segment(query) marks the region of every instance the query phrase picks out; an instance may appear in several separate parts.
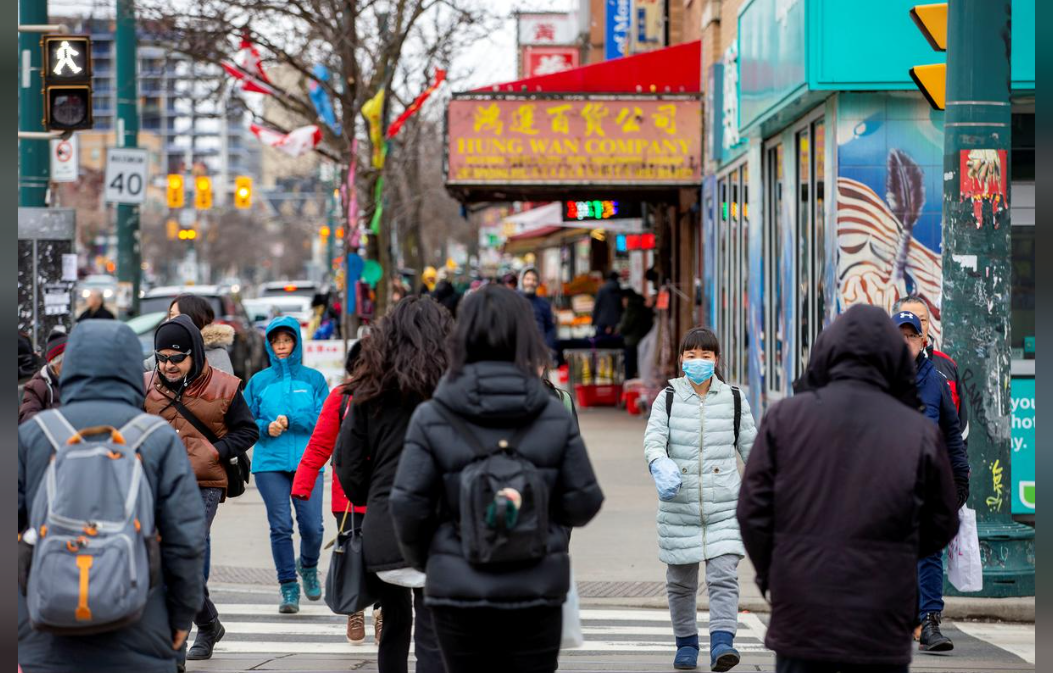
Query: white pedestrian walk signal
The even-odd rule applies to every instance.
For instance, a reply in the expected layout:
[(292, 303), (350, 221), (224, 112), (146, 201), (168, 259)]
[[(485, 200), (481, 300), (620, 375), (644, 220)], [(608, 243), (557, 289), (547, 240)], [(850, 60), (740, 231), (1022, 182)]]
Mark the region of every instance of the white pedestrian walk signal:
[(59, 48), (56, 53), (58, 60), (53, 71), (55, 75), (63, 76), (63, 68), (68, 68), (71, 74), (77, 74), (81, 72), (83, 68), (78, 65), (74, 57), (79, 56), (81, 53), (73, 49), (69, 42), (64, 40), (60, 44)]

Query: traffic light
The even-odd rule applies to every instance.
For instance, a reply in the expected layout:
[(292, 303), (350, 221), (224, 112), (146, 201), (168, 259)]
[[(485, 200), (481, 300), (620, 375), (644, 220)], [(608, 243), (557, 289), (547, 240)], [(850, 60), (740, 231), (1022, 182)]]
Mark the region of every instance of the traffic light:
[(175, 240), (180, 232), (180, 228), (178, 222), (174, 219), (168, 219), (166, 222), (166, 235), (169, 240)]
[(209, 210), (212, 206), (212, 187), (211, 178), (204, 176), (199, 176), (194, 179), (195, 189), (195, 194), (194, 198), (195, 208), (199, 210)]
[(237, 176), (235, 179), (234, 202), (235, 207), (241, 209), (247, 209), (251, 208), (252, 192), (252, 178), (245, 176)]
[(46, 35), (41, 38), (42, 56), (42, 76), (44, 92), (44, 128), (50, 131), (69, 131), (93, 128), (91, 41), (88, 36), (59, 35)]
[[(910, 16), (934, 50), (945, 53), (947, 46), (947, 2), (915, 6), (910, 11)], [(919, 65), (910, 69), (910, 76), (933, 108), (939, 110), (945, 110), (946, 88), (946, 64)]]
[(181, 229), (178, 233), (178, 239), (183, 240), (191, 241), (196, 239), (197, 235), (196, 230), (192, 229)]
[(185, 184), (183, 176), (179, 174), (169, 174), (167, 177), (167, 206), (172, 209), (181, 208), (185, 207)]

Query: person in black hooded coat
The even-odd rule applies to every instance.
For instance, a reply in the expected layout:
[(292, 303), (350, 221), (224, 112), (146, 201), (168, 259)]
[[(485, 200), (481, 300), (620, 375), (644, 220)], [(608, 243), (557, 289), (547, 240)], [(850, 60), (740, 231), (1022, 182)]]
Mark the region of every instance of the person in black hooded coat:
[(837, 670), (844, 665), (869, 665), (868, 671), (906, 672), (911, 661), (912, 632), (917, 612), (916, 561), (946, 546), (958, 531), (955, 483), (939, 429), (921, 414), (915, 386), (914, 366), (904, 341), (886, 314), (874, 306), (853, 306), (817, 337), (805, 375), (798, 382), (793, 397), (776, 404), (765, 414), (743, 477), (737, 513), (744, 544), (756, 570), (758, 587), (772, 598), (772, 614), (764, 645), (776, 652), (778, 673)]
[[(465, 299), (451, 345), (451, 366), (429, 402), (419, 405), (411, 420), (389, 501), (400, 548), (412, 567), (426, 569), (425, 602), (431, 610), (447, 673), (554, 671), (561, 637), (561, 608), (569, 589), (568, 527), (585, 526), (597, 513), (604, 499), (574, 419), (537, 375), (548, 355), (526, 300), (507, 288), (490, 284)], [(470, 440), (450, 422), (455, 417), (485, 446), (498, 446), (499, 441), (527, 427), (514, 449), (539, 471), (548, 491), (547, 554), (536, 560), (483, 565), (468, 562), (459, 533), (461, 472), (477, 457)]]

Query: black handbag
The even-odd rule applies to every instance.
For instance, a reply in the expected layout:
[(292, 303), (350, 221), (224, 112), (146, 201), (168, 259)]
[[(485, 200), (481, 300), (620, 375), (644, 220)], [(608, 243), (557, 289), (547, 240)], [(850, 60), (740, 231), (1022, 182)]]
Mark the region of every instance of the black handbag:
[[(226, 498), (234, 498), (244, 494), (251, 475), (251, 462), (247, 455), (242, 453), (232, 457), (227, 461), (220, 461), (226, 472), (227, 480)], [(173, 398), (171, 402), (172, 406), (211, 443), (215, 445), (220, 439), (202, 421), (177, 399)]]
[[(325, 604), (336, 614), (351, 615), (377, 602), (378, 596), (376, 585), (377, 579), (367, 571), (364, 555), (362, 532), (354, 526), (354, 516), (350, 503), (345, 511), (336, 539), (325, 583)], [(350, 528), (344, 529), (350, 512), (353, 523)]]

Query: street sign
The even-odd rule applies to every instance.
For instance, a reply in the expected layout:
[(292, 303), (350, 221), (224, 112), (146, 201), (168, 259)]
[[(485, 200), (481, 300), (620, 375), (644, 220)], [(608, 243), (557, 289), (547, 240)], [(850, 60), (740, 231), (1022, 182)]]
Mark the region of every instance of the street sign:
[(143, 204), (145, 197), (148, 156), (147, 150), (123, 148), (108, 148), (107, 153), (107, 159), (104, 184), (105, 184), (104, 200), (108, 203), (129, 204)]
[(53, 182), (76, 182), (79, 178), (79, 142), (77, 134), (73, 134), (66, 140), (54, 139), (50, 141), (50, 177)]
[[(947, 47), (947, 3), (914, 6), (910, 11), (910, 16), (932, 48), (939, 52), (945, 52)], [(909, 74), (932, 108), (938, 110), (945, 110), (946, 88), (946, 63), (921, 65), (910, 68)]]

